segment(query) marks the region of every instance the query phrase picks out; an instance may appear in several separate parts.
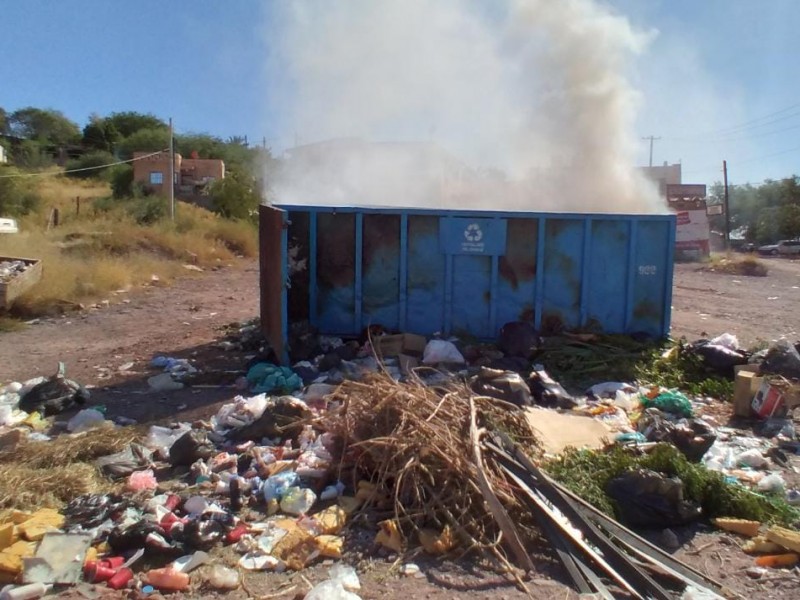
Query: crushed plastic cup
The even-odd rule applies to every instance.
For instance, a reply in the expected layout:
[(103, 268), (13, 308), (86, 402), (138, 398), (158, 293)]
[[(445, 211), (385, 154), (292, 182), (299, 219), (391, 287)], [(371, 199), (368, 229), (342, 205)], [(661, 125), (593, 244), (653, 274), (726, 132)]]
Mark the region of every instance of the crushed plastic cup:
[(237, 589), (240, 584), (239, 574), (234, 570), (221, 565), (213, 565), (207, 576), (207, 583), (213, 588), (220, 590), (230, 590)]
[(129, 477), (128, 482), (128, 488), (133, 491), (153, 490), (157, 488), (158, 483), (151, 468), (146, 470), (133, 472)]

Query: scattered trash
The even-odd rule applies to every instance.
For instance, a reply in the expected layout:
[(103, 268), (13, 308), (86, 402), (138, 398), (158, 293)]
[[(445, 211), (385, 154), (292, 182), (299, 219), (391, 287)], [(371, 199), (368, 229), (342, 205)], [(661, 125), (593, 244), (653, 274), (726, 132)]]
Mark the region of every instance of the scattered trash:
[(462, 364), (466, 361), (463, 356), (453, 343), (445, 340), (432, 340), (427, 343), (424, 350), (422, 362), (427, 365), (443, 364)]
[(257, 363), (250, 368), (247, 374), (246, 378), (254, 394), (270, 393), (287, 394), (302, 388), (303, 383), (299, 376), (287, 367), (282, 367), (266, 363)]
[(537, 403), (546, 406), (570, 409), (579, 405), (579, 402), (575, 399), (557, 382), (550, 377), (541, 365), (535, 365), (533, 371), (530, 373), (528, 382), (530, 390)]
[(220, 590), (232, 590), (237, 589), (240, 585), (240, 576), (235, 570), (216, 564), (211, 567), (206, 579), (210, 587)]
[(642, 406), (647, 408), (652, 406), (664, 412), (676, 414), (689, 418), (693, 416), (693, 411), (691, 401), (683, 394), (674, 390), (663, 391), (657, 390), (646, 395), (642, 395), (640, 399)]
[(60, 413), (76, 404), (81, 405), (89, 400), (90, 394), (83, 386), (65, 377), (65, 364), (60, 361), (56, 375), (37, 384), (27, 391), (23, 388), (19, 392), (20, 397), (19, 408), (28, 413), (39, 412), (47, 416)]
[(629, 472), (610, 481), (608, 495), (618, 504), (620, 514), (629, 525), (636, 527), (658, 527), (683, 525), (698, 519), (701, 515), (700, 507), (684, 499), (683, 484), (679, 479), (666, 477), (653, 471), (641, 470)]

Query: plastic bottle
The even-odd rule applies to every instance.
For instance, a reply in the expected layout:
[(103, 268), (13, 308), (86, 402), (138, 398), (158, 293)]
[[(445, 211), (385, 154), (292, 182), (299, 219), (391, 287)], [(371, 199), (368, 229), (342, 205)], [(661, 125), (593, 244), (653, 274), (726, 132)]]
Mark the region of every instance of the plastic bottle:
[(170, 568), (163, 568), (159, 569), (153, 569), (146, 574), (146, 579), (148, 583), (156, 588), (171, 591), (181, 591), (189, 588), (190, 579), (189, 575)]
[(53, 586), (40, 583), (32, 583), (4, 591), (0, 596), (0, 600), (27, 600), (40, 598), (46, 594)]
[(785, 554), (771, 555), (761, 556), (755, 559), (755, 563), (757, 566), (774, 568), (792, 566), (800, 562), (800, 557), (795, 553), (787, 553)]

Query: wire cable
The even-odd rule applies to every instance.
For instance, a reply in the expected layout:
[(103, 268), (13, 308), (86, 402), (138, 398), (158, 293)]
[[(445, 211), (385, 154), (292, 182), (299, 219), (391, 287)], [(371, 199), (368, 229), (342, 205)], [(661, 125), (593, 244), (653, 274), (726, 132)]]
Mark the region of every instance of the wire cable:
[(126, 160), (100, 165), (67, 170), (63, 171), (56, 171), (32, 173), (20, 173), (4, 175), (0, 175), (0, 178), (41, 177), (65, 175), (65, 174), (105, 168), (118, 165), (130, 163), (148, 158), (168, 151), (168, 148), (145, 155)]

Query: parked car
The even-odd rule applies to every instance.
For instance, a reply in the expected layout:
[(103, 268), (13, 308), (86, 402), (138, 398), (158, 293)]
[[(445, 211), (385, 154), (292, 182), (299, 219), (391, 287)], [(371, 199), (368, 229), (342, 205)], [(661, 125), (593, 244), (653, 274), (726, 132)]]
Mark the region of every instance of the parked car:
[(0, 218), (0, 233), (6, 233), (13, 234), (19, 231), (17, 222), (15, 219), (7, 218)]
[(800, 255), (800, 240), (782, 240), (774, 244), (761, 246), (758, 250), (760, 254), (767, 255)]

